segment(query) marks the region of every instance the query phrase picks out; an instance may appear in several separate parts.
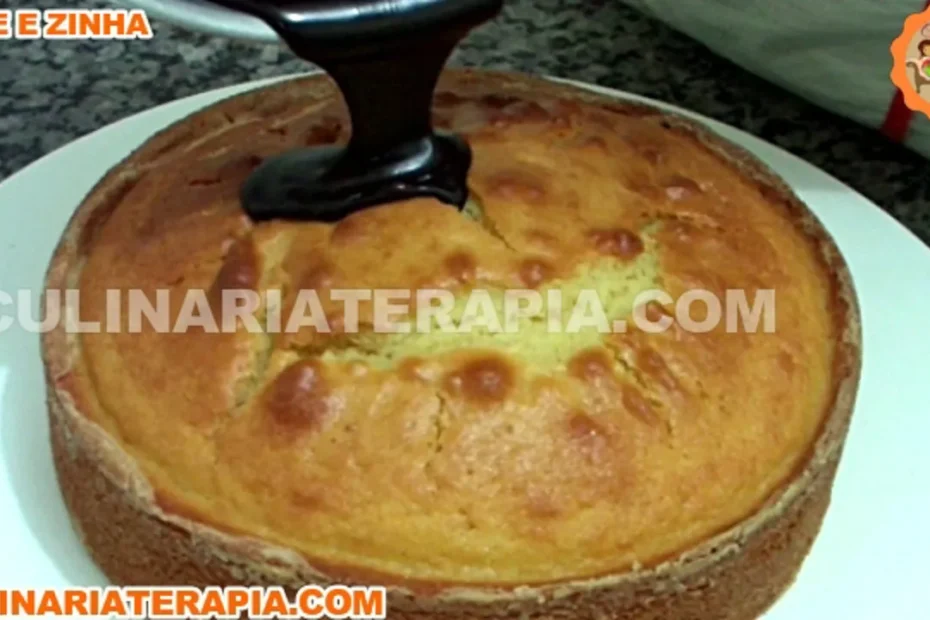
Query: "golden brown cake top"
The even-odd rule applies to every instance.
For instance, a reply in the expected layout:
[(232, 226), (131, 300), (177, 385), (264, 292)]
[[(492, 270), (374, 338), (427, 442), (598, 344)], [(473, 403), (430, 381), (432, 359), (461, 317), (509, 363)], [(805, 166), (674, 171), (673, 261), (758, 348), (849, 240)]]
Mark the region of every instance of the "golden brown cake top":
[[(295, 548), (317, 566), (396, 582), (494, 584), (549, 582), (615, 573), (668, 559), (753, 514), (803, 467), (836, 395), (839, 341), (848, 319), (833, 269), (804, 209), (757, 167), (669, 116), (530, 78), (450, 71), (437, 90), (436, 124), (466, 135), (475, 153), (470, 185), (473, 199), (465, 213), (425, 198), (363, 210), (336, 224), (249, 221), (237, 203), (239, 185), (264, 158), (295, 146), (344, 141), (348, 134), (343, 106), (324, 77), (298, 81), (220, 104), (157, 136), (113, 173), (90, 200), (99, 204), (81, 239), (82, 262), (72, 265), (72, 283), (81, 288), (81, 320), (106, 320), (107, 289), (139, 289), (153, 302), (167, 290), (173, 327), (188, 291), (203, 290), (212, 309), (226, 290), (280, 291), (280, 304), (262, 304), (258, 319), (277, 311), (286, 324), (303, 291), (315, 291), (332, 332), (284, 330), (160, 333), (146, 320), (140, 332), (82, 334), (74, 343), (81, 360), (60, 380), (89, 418), (114, 435), (152, 483), (162, 509), (232, 532)], [(775, 291), (775, 333), (731, 331), (723, 320), (707, 333), (694, 333), (677, 324), (659, 334), (631, 325), (624, 333), (551, 333), (545, 320), (521, 319), (515, 332), (379, 333), (373, 325), (373, 303), (361, 302), (357, 333), (330, 292), (345, 289), (447, 290), (455, 294), (456, 312), (474, 290), (488, 291), (491, 307), (501, 310), (503, 290), (559, 291), (565, 305), (593, 289), (610, 319), (630, 319), (638, 294), (657, 288), (674, 301), (691, 289), (707, 290), (726, 303), (728, 290)], [(644, 317), (674, 315), (674, 303), (644, 305)]]

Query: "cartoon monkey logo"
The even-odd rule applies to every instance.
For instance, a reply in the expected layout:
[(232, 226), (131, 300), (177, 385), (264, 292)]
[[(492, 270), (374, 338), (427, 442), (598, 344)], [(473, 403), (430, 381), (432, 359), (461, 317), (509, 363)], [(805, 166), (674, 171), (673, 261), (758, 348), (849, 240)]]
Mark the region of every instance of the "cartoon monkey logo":
[(905, 105), (913, 111), (920, 111), (930, 117), (930, 8), (922, 13), (911, 15), (906, 21), (902, 33), (891, 45), (893, 64), (891, 75), (892, 82), (901, 91)]
[(930, 85), (930, 39), (922, 39), (917, 45), (917, 56), (906, 59), (906, 63), (910, 71), (910, 77), (915, 91), (924, 98), (923, 88)]

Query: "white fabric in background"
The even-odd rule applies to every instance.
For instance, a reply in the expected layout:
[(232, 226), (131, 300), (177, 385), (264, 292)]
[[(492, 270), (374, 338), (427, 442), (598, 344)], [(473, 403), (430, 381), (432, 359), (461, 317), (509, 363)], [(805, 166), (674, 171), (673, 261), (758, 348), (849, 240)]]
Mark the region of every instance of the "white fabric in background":
[[(748, 70), (825, 108), (869, 126), (880, 128), (896, 90), (889, 78), (892, 64), (890, 44), (900, 35), (907, 16), (924, 10), (925, 0), (623, 0), (628, 4), (640, 9), (701, 42), (714, 51)], [(917, 112), (906, 143), (924, 155), (930, 157), (930, 120)]]

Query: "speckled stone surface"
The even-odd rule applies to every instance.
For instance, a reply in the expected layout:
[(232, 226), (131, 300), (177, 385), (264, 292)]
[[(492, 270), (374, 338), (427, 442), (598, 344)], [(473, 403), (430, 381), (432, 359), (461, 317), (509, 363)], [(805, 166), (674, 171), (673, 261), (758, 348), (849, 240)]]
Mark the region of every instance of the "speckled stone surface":
[[(679, 105), (749, 132), (790, 151), (847, 183), (882, 207), (930, 244), (930, 162), (868, 129), (817, 108), (711, 54), (700, 45), (615, 0), (509, 0), (503, 17), (470, 36), (453, 58), (453, 64), (515, 70), (566, 77), (613, 87)], [(216, 38), (157, 22), (153, 41), (3, 41), (0, 57), (0, 180), (45, 154), (105, 125), (169, 100), (249, 80), (304, 71), (307, 67), (284, 49)], [(8, 0), (2, 8), (57, 8), (73, 4), (49, 0)], [(102, 2), (81, 2), (81, 6), (108, 6)]]

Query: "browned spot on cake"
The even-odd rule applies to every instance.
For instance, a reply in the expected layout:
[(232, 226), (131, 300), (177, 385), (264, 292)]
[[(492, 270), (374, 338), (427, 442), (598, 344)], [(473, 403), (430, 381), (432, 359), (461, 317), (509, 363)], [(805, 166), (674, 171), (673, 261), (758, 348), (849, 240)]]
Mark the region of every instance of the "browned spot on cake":
[(681, 387), (661, 355), (651, 348), (645, 348), (638, 351), (637, 356), (637, 363), (640, 369), (654, 379), (662, 386), (668, 390), (672, 391), (676, 391)]
[(559, 504), (549, 491), (537, 488), (529, 488), (526, 493), (526, 509), (529, 516), (542, 519), (549, 519), (557, 517), (561, 514)]
[(552, 277), (553, 267), (544, 261), (537, 259), (526, 259), (521, 265), (519, 272), (521, 281), (530, 288), (535, 288)]
[(605, 428), (599, 422), (583, 411), (576, 411), (568, 418), (568, 426), (571, 436), (575, 439), (586, 441), (594, 439), (603, 439), (606, 434)]
[(539, 178), (524, 171), (513, 170), (499, 173), (490, 179), (488, 189), (490, 193), (499, 199), (506, 201), (517, 202), (532, 204), (541, 202), (546, 196), (547, 192), (545, 183)]
[(450, 255), (443, 261), (446, 271), (459, 282), (464, 284), (472, 282), (476, 279), (477, 263), (474, 257), (469, 252), (461, 251)]
[(671, 200), (676, 201), (686, 200), (703, 192), (698, 183), (691, 179), (680, 175), (675, 175), (663, 181), (663, 186), (667, 197)]
[(568, 418), (567, 425), (569, 435), (574, 443), (590, 461), (597, 463), (604, 459), (605, 453), (609, 446), (609, 438), (607, 430), (601, 423), (583, 411), (577, 411)]
[(324, 421), (329, 409), (327, 400), (328, 391), (316, 361), (310, 360), (303, 360), (292, 365), (283, 371), (268, 388), (264, 397), (264, 404), (272, 419), (280, 426), (294, 430), (319, 429)]
[(291, 494), (291, 499), (295, 507), (296, 507), (306, 510), (313, 510), (323, 508), (325, 504), (320, 493), (309, 491), (294, 490)]
[(341, 121), (335, 118), (330, 117), (322, 120), (310, 127), (305, 134), (303, 140), (305, 145), (310, 146), (329, 144), (337, 142), (342, 135), (343, 125)]
[(777, 362), (779, 366), (786, 374), (790, 375), (794, 374), (796, 367), (796, 363), (791, 355), (785, 351), (781, 351), (777, 357)]
[(218, 319), (223, 308), (224, 291), (255, 291), (258, 286), (261, 275), (260, 259), (256, 249), (250, 237), (234, 240), (227, 252), (222, 265), (209, 291), (208, 298), (212, 310)]
[(657, 427), (660, 423), (660, 419), (651, 406), (638, 389), (631, 385), (625, 384), (622, 389), (622, 402), (626, 410), (635, 417), (646, 424)]
[(608, 230), (596, 230), (589, 233), (588, 238), (597, 251), (602, 254), (614, 256), (626, 260), (633, 259), (643, 252), (644, 245), (641, 239), (636, 233), (623, 228)]
[(451, 393), (461, 395), (468, 400), (480, 403), (490, 403), (504, 401), (514, 385), (514, 371), (505, 359), (495, 356), (487, 356), (470, 361), (457, 371), (447, 376), (444, 387)]
[(568, 371), (571, 375), (588, 382), (595, 382), (604, 378), (612, 375), (612, 362), (610, 357), (604, 349), (590, 349), (577, 354), (568, 362)]

